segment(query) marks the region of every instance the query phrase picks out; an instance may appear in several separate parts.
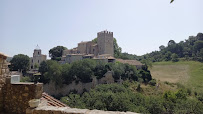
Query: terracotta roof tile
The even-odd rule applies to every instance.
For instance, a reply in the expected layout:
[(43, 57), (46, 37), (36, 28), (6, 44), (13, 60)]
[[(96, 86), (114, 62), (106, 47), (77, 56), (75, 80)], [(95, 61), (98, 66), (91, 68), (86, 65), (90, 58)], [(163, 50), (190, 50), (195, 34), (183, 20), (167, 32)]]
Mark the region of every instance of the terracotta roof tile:
[(51, 96), (44, 92), (43, 91), (41, 100), (47, 100), (47, 105), (49, 106), (62, 107), (69, 107), (67, 105), (63, 103)]

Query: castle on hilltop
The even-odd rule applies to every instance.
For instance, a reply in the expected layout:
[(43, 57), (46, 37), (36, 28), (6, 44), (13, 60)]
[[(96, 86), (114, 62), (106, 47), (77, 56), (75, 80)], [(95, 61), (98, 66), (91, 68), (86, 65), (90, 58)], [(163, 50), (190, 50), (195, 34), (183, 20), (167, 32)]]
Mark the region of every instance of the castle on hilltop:
[(108, 61), (112, 61), (114, 55), (114, 51), (113, 40), (114, 40), (113, 36), (113, 32), (111, 32), (106, 30), (97, 33), (97, 40), (96, 42), (90, 41), (82, 42), (78, 43), (78, 46), (76, 48), (64, 50), (63, 53), (63, 55), (61, 61), (63, 63), (71, 63), (75, 61), (85, 59), (83, 58), (99, 59)]

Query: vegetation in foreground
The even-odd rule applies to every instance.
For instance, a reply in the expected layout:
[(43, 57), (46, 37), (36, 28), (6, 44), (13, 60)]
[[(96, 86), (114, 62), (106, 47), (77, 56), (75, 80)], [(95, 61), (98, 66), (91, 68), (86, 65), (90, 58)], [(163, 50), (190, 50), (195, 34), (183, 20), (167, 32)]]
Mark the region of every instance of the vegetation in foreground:
[[(149, 95), (145, 96), (139, 92), (143, 90), (142, 89), (139, 84), (128, 82), (124, 84), (109, 84), (99, 85), (95, 88), (90, 91), (91, 92), (86, 92), (81, 95), (72, 93), (65, 97), (61, 97), (61, 101), (67, 104), (68, 106), (73, 107), (81, 108), (96, 109), (102, 110), (117, 111), (129, 111), (141, 113), (149, 113), (156, 114), (171, 113), (169, 114), (175, 113), (179, 114), (180, 113), (192, 113), (199, 114), (203, 113), (203, 94), (198, 94), (194, 97), (190, 96), (188, 92), (184, 89), (180, 89), (176, 91), (167, 91), (162, 94), (156, 95)], [(129, 88), (131, 84), (136, 85), (137, 85), (135, 91), (133, 91)]]

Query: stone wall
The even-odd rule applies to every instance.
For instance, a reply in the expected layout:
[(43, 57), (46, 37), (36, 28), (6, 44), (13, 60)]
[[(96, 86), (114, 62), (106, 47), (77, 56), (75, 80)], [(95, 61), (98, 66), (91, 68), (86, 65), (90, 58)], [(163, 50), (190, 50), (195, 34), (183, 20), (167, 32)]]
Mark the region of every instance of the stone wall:
[(26, 114), (137, 114), (139, 113), (130, 112), (126, 112), (110, 111), (95, 110), (81, 109), (73, 108), (65, 107), (61, 107), (45, 106), (41, 106), (43, 107), (38, 107), (34, 109), (30, 108), (29, 107), (26, 111)]
[(77, 83), (74, 81), (70, 84), (69, 85), (65, 84), (64, 83), (62, 87), (55, 86), (55, 83), (51, 82), (48, 84), (44, 84), (43, 88), (44, 90), (44, 92), (48, 93), (50, 95), (56, 96), (60, 95), (64, 96), (69, 94), (72, 91), (76, 91), (80, 94), (84, 92), (84, 90), (89, 91), (90, 89), (95, 87), (96, 85), (101, 84), (107, 84), (114, 83), (114, 78), (112, 76), (112, 72), (110, 71), (108, 72), (107, 72), (103, 78), (99, 79), (98, 80), (95, 76), (92, 81), (93, 82), (85, 83), (79, 82)]
[(3, 90), (4, 102), (4, 112), (7, 113), (14, 113), (21, 114), (25, 113), (26, 110), (29, 106), (28, 102), (32, 99), (38, 99), (42, 97), (43, 88), (43, 84), (39, 83), (38, 84), (28, 83), (21, 83), (21, 82), (13, 84), (10, 83), (10, 77), (6, 78), (6, 83)]
[(67, 85), (68, 84), (63, 84), (63, 85), (62, 87), (56, 86), (54, 82), (51, 82), (47, 84), (44, 84), (43, 88), (44, 90), (44, 92), (48, 93), (50, 95), (54, 96), (63, 95), (63, 96), (67, 95), (72, 91), (77, 91), (78, 93), (82, 93), (84, 89), (86, 90), (90, 90), (92, 86), (92, 82), (88, 83), (80, 83), (82, 82), (76, 83), (74, 80), (71, 84)]
[(9, 73), (8, 64), (6, 61), (6, 58), (8, 58), (4, 55), (0, 53), (0, 112), (2, 112), (3, 108), (3, 87), (5, 84), (5, 80)]

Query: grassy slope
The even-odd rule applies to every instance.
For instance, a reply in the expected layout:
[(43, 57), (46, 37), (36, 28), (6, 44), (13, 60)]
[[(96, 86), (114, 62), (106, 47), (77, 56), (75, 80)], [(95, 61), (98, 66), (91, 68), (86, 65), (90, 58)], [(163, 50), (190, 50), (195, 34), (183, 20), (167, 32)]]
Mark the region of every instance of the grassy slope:
[(174, 83), (181, 83), (186, 86), (186, 87), (191, 88), (196, 91), (203, 91), (203, 63), (192, 61), (181, 61), (179, 62), (174, 63), (172, 62), (158, 62), (154, 63), (152, 69), (151, 67), (151, 71), (153, 78), (159, 79), (161, 81), (166, 81)]

